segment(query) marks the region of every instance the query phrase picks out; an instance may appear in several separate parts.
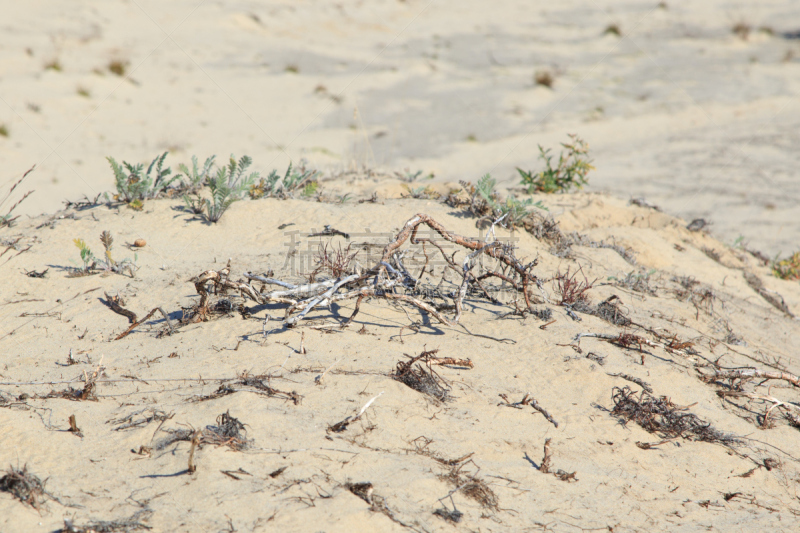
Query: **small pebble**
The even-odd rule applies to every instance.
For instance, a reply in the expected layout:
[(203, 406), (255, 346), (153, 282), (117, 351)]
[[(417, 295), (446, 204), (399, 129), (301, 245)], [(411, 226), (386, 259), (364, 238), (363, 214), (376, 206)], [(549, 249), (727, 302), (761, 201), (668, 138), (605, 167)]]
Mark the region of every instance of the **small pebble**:
[(140, 248), (145, 246), (146, 245), (146, 241), (143, 239), (136, 239), (133, 244), (135, 247), (139, 247)]

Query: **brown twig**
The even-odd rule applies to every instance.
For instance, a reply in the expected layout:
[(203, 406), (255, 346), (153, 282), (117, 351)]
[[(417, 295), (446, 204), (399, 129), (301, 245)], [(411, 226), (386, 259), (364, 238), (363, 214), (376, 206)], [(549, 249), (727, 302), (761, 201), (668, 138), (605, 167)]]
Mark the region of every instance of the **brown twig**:
[(104, 303), (116, 313), (128, 318), (131, 324), (135, 324), (137, 321), (137, 315), (133, 312), (126, 309), (122, 306), (124, 303), (119, 296), (110, 296), (106, 293), (104, 293), (106, 299)]

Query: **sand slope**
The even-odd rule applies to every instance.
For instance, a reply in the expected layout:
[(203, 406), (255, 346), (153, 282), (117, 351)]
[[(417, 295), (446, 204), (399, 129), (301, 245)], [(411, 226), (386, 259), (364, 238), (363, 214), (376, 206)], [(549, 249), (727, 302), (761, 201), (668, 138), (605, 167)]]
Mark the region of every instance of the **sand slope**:
[[(183, 325), (175, 335), (156, 338), (165, 325), (158, 314), (120, 341), (113, 340), (129, 323), (103, 304), (104, 294), (119, 295), (138, 316), (159, 305), (175, 320), (198, 300), (190, 278), (232, 260), (232, 276), (272, 269), (278, 278), (296, 280), (318, 248), (309, 234), (328, 225), (351, 234), (351, 243), (384, 244), (414, 213), (426, 213), (456, 233), (478, 237), (474, 218), (436, 201), (389, 199), (373, 204), (267, 200), (239, 202), (214, 226), (193, 218), (173, 200), (147, 202), (144, 212), (108, 206), (36, 217), (3, 231), (3, 239), (20, 237), (16, 248), (4, 255), (0, 328), (1, 465), (27, 466), (61, 502), (48, 501), (39, 512), (0, 492), (0, 531), (54, 531), (68, 518), (78, 524), (135, 516), (156, 531), (446, 531), (611, 530), (615, 531), (796, 530), (799, 512), (800, 452), (798, 432), (776, 408), (770, 429), (760, 429), (765, 403), (717, 396), (727, 382), (705, 384), (697, 376), (711, 365), (800, 373), (797, 351), (798, 322), (765, 301), (746, 281), (745, 272), (782, 297), (790, 313), (800, 316), (800, 285), (775, 279), (752, 255), (685, 228), (687, 222), (601, 194), (542, 197), (564, 230), (585, 236), (568, 257), (552, 255), (552, 245), (521, 231), (498, 230), (498, 237), (515, 239), (518, 257), (539, 258), (534, 271), (545, 283), (537, 309), (552, 309), (554, 324), (507, 313), (514, 310), (469, 293), (461, 326), (447, 326), (412, 307), (391, 306), (381, 299), (366, 300), (350, 327), (314, 329), (343, 320), (352, 313), (353, 301), (314, 311), (295, 329), (280, 328), (283, 305), (248, 306), (248, 319), (236, 312), (206, 322)], [(732, 446), (676, 438), (668, 442), (610, 414), (613, 387), (643, 388), (612, 373), (639, 379), (722, 432), (741, 439)], [(574, 322), (558, 304), (551, 277), (579, 267), (595, 287), (589, 291), (594, 305), (615, 294), (633, 325), (621, 327), (584, 313)], [(442, 357), (470, 358), (474, 368), (438, 367), (437, 373), (450, 384), (450, 401), (440, 402), (391, 379), (397, 361), (435, 348)], [(135, 279), (117, 274), (67, 278), (68, 270), (80, 261), (72, 239), (84, 238), (97, 254), (102, 230), (113, 233), (115, 258), (134, 257), (125, 244), (144, 238)], [(224, 412), (244, 422), (250, 445), (243, 451), (207, 444), (195, 452), (196, 473), (188, 473), (189, 441), (166, 443), (174, 431), (212, 427)], [(101, 365), (94, 402), (43, 397), (52, 391), (77, 388)], [(800, 393), (785, 381), (745, 382), (744, 389), (798, 403)], [(625, 349), (595, 337), (572, 341), (579, 333), (635, 334), (656, 344)], [(259, 394), (235, 381), (245, 373), (263, 378), (273, 389), (302, 397), (297, 404), (282, 394)], [(568, 482), (540, 471), (545, 439), (550, 439), (552, 469), (576, 474)], [(643, 293), (615, 283), (630, 273), (648, 276), (653, 293)], [(556, 420), (557, 428), (528, 405), (518, 409), (499, 404), (520, 401), (528, 392)], [(137, 412), (170, 416), (120, 431), (120, 419)], [(328, 430), (380, 393), (361, 418), (340, 433)], [(371, 505), (348, 490), (348, 483), (372, 483)], [(432, 513), (454, 505), (463, 516), (456, 525)], [(668, 331), (691, 346), (667, 351), (662, 343)], [(220, 388), (221, 380), (240, 391), (198, 402)], [(82, 438), (69, 432), (68, 417), (74, 413)], [(44, 279), (29, 278), (24, 271), (50, 269)], [(264, 314), (273, 316), (265, 342), (262, 333)], [(293, 239), (299, 244), (295, 256), (286, 256)], [(346, 244), (342, 236), (322, 240)], [(314, 379), (332, 366), (318, 385)]]

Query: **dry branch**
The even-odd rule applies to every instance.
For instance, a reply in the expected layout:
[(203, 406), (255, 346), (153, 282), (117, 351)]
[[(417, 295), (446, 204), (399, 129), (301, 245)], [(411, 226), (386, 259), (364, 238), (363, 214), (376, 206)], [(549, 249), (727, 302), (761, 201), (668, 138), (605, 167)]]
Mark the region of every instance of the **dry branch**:
[(704, 375), (704, 379), (743, 379), (741, 380), (756, 378), (760, 378), (766, 380), (784, 380), (795, 386), (800, 387), (800, 377), (786, 372), (775, 372), (765, 371), (751, 368), (747, 369), (728, 370), (724, 371), (714, 370), (714, 374), (708, 375)]

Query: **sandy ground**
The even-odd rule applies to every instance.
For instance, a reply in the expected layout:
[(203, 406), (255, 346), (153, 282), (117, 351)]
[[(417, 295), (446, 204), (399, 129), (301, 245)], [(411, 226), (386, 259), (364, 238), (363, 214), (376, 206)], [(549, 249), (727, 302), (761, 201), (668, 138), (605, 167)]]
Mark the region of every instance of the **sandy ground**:
[[(558, 216), (562, 230), (584, 235), (566, 256), (526, 232), (498, 229), (496, 237), (516, 244), (518, 257), (539, 258), (534, 270), (543, 286), (530, 291), (535, 310), (551, 309), (553, 323), (513, 314), (508, 292), (498, 304), (470, 291), (460, 326), (447, 325), (412, 306), (389, 305), (383, 298), (366, 299), (352, 325), (338, 327), (354, 311), (352, 299), (313, 312), (293, 330), (282, 327), (283, 304), (256, 305), (232, 294), (211, 297), (232, 309), (205, 322), (176, 324), (199, 300), (190, 278), (232, 260), (231, 280), (245, 272), (273, 271), (276, 278), (301, 281), (321, 243), (346, 244), (344, 237), (308, 237), (328, 225), (348, 233), (360, 263), (367, 265), (390, 239), (414, 213), (427, 213), (451, 231), (477, 238), (474, 218), (436, 201), (403, 199), (353, 205), (270, 199), (236, 203), (216, 225), (207, 225), (181, 209), (178, 200), (150, 201), (143, 212), (105, 206), (32, 218), (6, 231), (19, 242), (4, 258), (0, 383), (3, 429), (0, 462), (39, 475), (54, 498), (36, 510), (0, 492), (0, 531), (56, 531), (66, 518), (76, 525), (131, 518), (158, 531), (535, 531), (609, 530), (618, 531), (795, 531), (800, 520), (800, 440), (785, 411), (796, 412), (800, 393), (786, 380), (699, 380), (700, 374), (737, 367), (800, 374), (797, 346), (800, 285), (774, 278), (752, 255), (685, 228), (687, 222), (607, 196), (582, 193), (541, 198)], [(729, 444), (660, 437), (612, 413), (614, 388), (627, 386), (638, 393), (645, 386), (737, 442)], [(588, 292), (594, 305), (617, 295), (620, 312), (633, 322), (622, 327), (583, 312), (573, 321), (558, 303), (555, 275), (579, 268), (595, 286)], [(427, 349), (442, 357), (469, 358), (473, 366), (436, 367), (450, 394), (441, 402), (392, 379), (396, 364)], [(73, 238), (84, 238), (97, 254), (99, 230), (111, 231), (116, 260), (138, 255), (135, 278), (120, 274), (67, 277), (79, 261)], [(243, 423), (248, 446), (240, 451), (207, 443), (194, 452), (195, 473), (188, 472), (191, 431), (217, 426), (226, 412)], [(179, 331), (159, 337), (168, 327), (158, 314), (118, 341), (129, 322), (103, 304), (116, 295), (139, 316), (159, 305)], [(734, 390), (771, 396), (793, 404), (772, 410), (766, 429), (761, 427), (768, 402), (715, 394)], [(578, 333), (635, 334), (642, 340), (625, 348), (594, 337), (575, 338)], [(576, 477), (565, 481), (541, 471), (545, 439), (550, 439), (551, 470)], [(527, 405), (506, 406), (519, 401), (530, 393), (558, 426)], [(354, 415), (376, 395), (362, 417), (338, 433), (330, 427)], [(423, 261), (419, 249), (406, 255), (405, 264), (416, 274)], [(369, 503), (348, 489), (356, 483), (371, 483)], [(76, 399), (94, 373), (98, 382), (85, 401)], [(257, 376), (272, 392), (241, 382), (243, 376)], [(459, 523), (450, 523), (434, 511), (462, 512)], [(621, 282), (629, 272), (646, 281), (644, 287)], [(138, 238), (148, 241), (138, 252), (125, 246)], [(781, 312), (762, 295), (777, 297), (786, 305)], [(432, 260), (433, 284), (445, 263)], [(69, 416), (74, 415), (81, 437), (69, 432)], [(47, 269), (46, 278), (31, 278), (24, 272)], [(760, 294), (746, 278), (763, 283)]]
[[(800, 356), (800, 283), (777, 279), (751, 250), (789, 254), (800, 242), (797, 134), (800, 44), (793, 37), (800, 12), (793, 3), (566, 2), (531, 8), (530, 2), (406, 2), (167, 2), (3, 2), (0, 45), (1, 191), (33, 164), (38, 167), (19, 192), (35, 188), (14, 226), (0, 230), (0, 490), (0, 531), (264, 531), (796, 531), (800, 522)], [(528, 290), (533, 312), (521, 312), (520, 293), (492, 277), (468, 290), (458, 326), (450, 297), (462, 280), (432, 249), (406, 243), (405, 264), (428, 292), (414, 293), (446, 318), (380, 296), (363, 300), (351, 324), (341, 327), (355, 309), (352, 298), (312, 311), (296, 328), (283, 327), (285, 303), (256, 304), (233, 291), (212, 295), (206, 321), (191, 320), (200, 300), (192, 278), (231, 263), (230, 280), (243, 280), (244, 272), (266, 273), (294, 284), (305, 283), (325, 242), (333, 250), (350, 245), (360, 269), (373, 267), (383, 248), (416, 213), (426, 213), (458, 235), (485, 239), (472, 214), (439, 201), (405, 198), (404, 173), (433, 172), (432, 188), (440, 192), (490, 171), (505, 189), (517, 186), (515, 166), (537, 169), (537, 143), (554, 148), (572, 132), (588, 140), (595, 167), (586, 193), (536, 196), (558, 223), (560, 239), (497, 227), (496, 238), (510, 243), (541, 284)], [(321, 201), (264, 199), (238, 202), (214, 225), (190, 214), (177, 198), (147, 201), (142, 212), (111, 203), (59, 211), (62, 202), (109, 191), (114, 183), (105, 156), (145, 163), (166, 149), (173, 167), (195, 155), (250, 154), (261, 172), (302, 160), (324, 172)], [(700, 425), (679, 435), (649, 430), (615, 410), (625, 387)], [(398, 364), (427, 350), (466, 363), (433, 366), (448, 397), (436, 399), (395, 379)], [(111, 232), (115, 260), (134, 259), (136, 273), (73, 276), (81, 261), (73, 239), (82, 239), (101, 256), (100, 232)], [(36, 509), (14, 497), (8, 469), (23, 469), (45, 482), (48, 497)], [(586, 308), (575, 313), (560, 305), (559, 282), (569, 270), (577, 282), (593, 283)], [(175, 331), (158, 311), (118, 341), (130, 322), (107, 306), (117, 296), (139, 319), (160, 306)], [(555, 77), (552, 89), (534, 84), (534, 73), (547, 70)], [(229, 416), (243, 423), (233, 433), (214, 438)], [(685, 228), (697, 216), (713, 223), (696, 233)], [(315, 237), (327, 224), (350, 236)], [(751, 26), (746, 40), (730, 32), (737, 22)], [(628, 203), (643, 195), (661, 211)], [(108, 70), (114, 60), (125, 66), (124, 77)], [(474, 273), (495, 264), (485, 257)], [(614, 23), (622, 35), (603, 34)]]
[[(168, 149), (174, 162), (187, 162), (190, 156), (250, 154), (261, 171), (306, 159), (317, 168), (334, 171), (359, 166), (430, 171), (441, 181), (473, 180), (489, 171), (506, 185), (516, 185), (515, 167), (536, 168), (537, 146), (555, 147), (573, 132), (589, 141), (597, 168), (590, 189), (626, 196), (642, 196), (685, 219), (704, 217), (714, 222), (713, 232), (729, 245), (740, 237), (770, 255), (791, 253), (800, 241), (798, 161), (800, 46), (796, 39), (800, 9), (791, 1), (626, 2), (571, 1), (552, 4), (418, 1), (355, 2), (139, 1), (105, 2), (4, 2), (0, 49), (0, 120), (10, 136), (0, 138), (0, 160), (4, 181), (13, 179), (36, 162), (40, 168), (28, 183), (37, 193), (21, 210), (29, 215), (56, 211), (64, 200), (108, 191), (111, 177), (105, 156), (140, 162)], [(555, 80), (551, 89), (534, 84), (535, 72), (549, 71)], [(745, 40), (730, 31), (739, 22), (750, 29)], [(125, 78), (108, 70), (114, 60), (125, 65)], [(621, 36), (603, 32), (615, 24)]]

